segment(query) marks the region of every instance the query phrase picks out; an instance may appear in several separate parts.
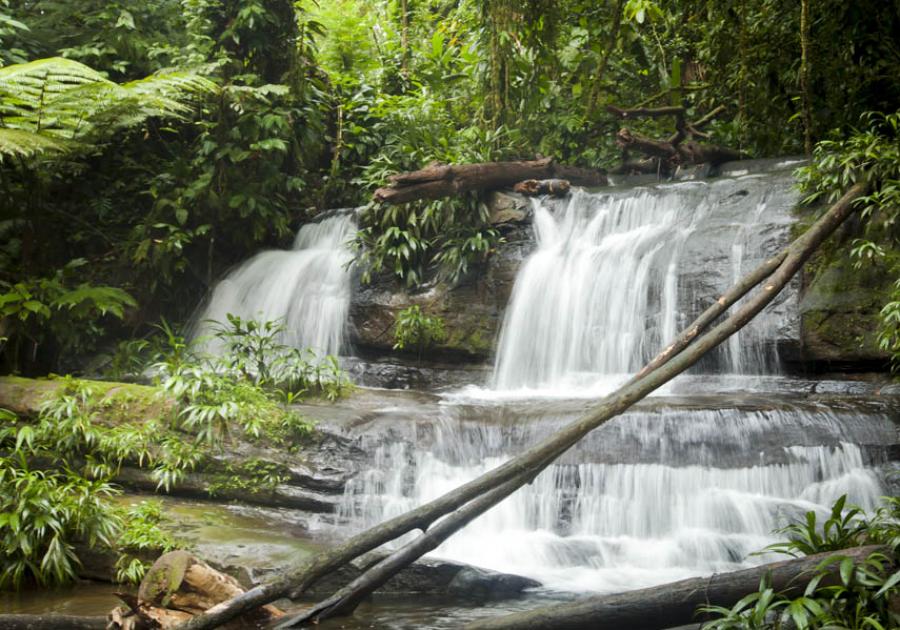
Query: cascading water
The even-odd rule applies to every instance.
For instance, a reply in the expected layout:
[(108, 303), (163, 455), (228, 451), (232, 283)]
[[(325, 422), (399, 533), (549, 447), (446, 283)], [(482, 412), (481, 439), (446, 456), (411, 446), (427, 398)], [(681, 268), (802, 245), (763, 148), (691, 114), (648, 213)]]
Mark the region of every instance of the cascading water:
[[(894, 430), (887, 414), (850, 408), (837, 413), (823, 405), (708, 408), (681, 404), (645, 404), (595, 431), (547, 471), (442, 545), (435, 555), (539, 579), (549, 588), (570, 591), (618, 591), (745, 566), (766, 559), (749, 555), (776, 541), (773, 530), (813, 509), (823, 514), (842, 493), (866, 509), (875, 506), (884, 489), (873, 466), (882, 462), (877, 446), (894, 440)], [(373, 454), (372, 467), (347, 486), (339, 517), (359, 527), (373, 525), (434, 498), (491, 469), (553, 431), (575, 416), (571, 407), (560, 413), (530, 402), (517, 405), (440, 404), (439, 420), (403, 426), (387, 411), (384, 420), (391, 427), (376, 426), (361, 433), (359, 447)]]
[[(896, 440), (889, 413), (851, 406), (836, 413), (828, 404), (795, 404), (797, 393), (769, 394), (750, 403), (736, 403), (715, 389), (729, 373), (741, 391), (751, 390), (766, 379), (741, 375), (770, 373), (777, 365), (777, 341), (797, 338), (796, 292), (790, 290), (700, 369), (706, 375), (681, 378), (681, 394), (705, 387), (704, 398), (675, 397), (673, 404), (646, 403), (596, 431), (525, 487), (447, 541), (435, 555), (536, 578), (550, 588), (572, 591), (615, 591), (741, 567), (765, 560), (750, 554), (775, 541), (772, 531), (809, 510), (824, 511), (843, 493), (863, 507), (872, 508), (883, 491), (878, 446)], [(654, 186), (595, 194), (578, 191), (562, 202), (535, 202), (536, 249), (519, 270), (502, 329), (491, 391), (477, 389), (445, 396), (432, 418), (401, 430), (393, 407), (384, 410), (386, 426), (355, 425), (350, 432), (371, 456), (370, 467), (347, 485), (339, 520), (356, 528), (374, 524), (438, 496), (513, 457), (575, 417), (585, 404), (569, 397), (636, 370), (736, 279), (782, 246), (787, 239), (796, 197), (791, 174), (783, 172)], [(555, 396), (551, 404), (540, 400), (544, 394)]]
[(343, 345), (351, 291), (351, 274), (349, 269), (353, 256), (348, 244), (356, 229), (352, 211), (328, 217), (316, 223), (304, 225), (298, 232), (291, 251), (266, 251), (258, 254), (231, 272), (218, 284), (195, 326), (194, 337), (205, 339), (209, 349), (215, 351), (211, 335), (217, 323), (226, 323), (228, 314), (261, 321), (279, 320), (285, 326), (280, 342), (301, 349), (310, 348), (319, 355), (340, 353)]
[[(697, 311), (700, 300), (712, 300), (748, 267), (786, 239), (791, 217), (787, 212), (796, 200), (789, 175), (767, 177), (764, 187), (749, 178), (675, 184), (629, 191), (598, 194), (575, 192), (565, 203), (535, 202), (534, 227), (538, 246), (518, 274), (501, 333), (494, 373), (494, 386), (498, 389), (586, 386), (602, 375), (631, 374), (658, 352)], [(758, 319), (729, 343), (723, 363), (734, 373), (761, 373), (777, 361), (761, 342), (771, 337), (772, 319)], [(705, 262), (714, 261), (725, 269), (703, 268)]]

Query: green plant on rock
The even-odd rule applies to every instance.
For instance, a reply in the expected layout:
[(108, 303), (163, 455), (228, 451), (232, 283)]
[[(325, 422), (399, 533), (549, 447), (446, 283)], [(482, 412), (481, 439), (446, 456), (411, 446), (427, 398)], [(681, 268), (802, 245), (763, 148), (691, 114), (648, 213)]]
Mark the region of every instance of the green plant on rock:
[[(900, 592), (900, 570), (897, 565), (900, 549), (900, 499), (888, 496), (873, 515), (867, 516), (859, 508), (846, 506), (846, 494), (836, 501), (827, 519), (819, 525), (813, 512), (807, 513), (804, 522), (792, 524), (778, 531), (788, 537), (787, 541), (770, 546), (769, 550), (796, 556), (835, 552), (819, 563), (803, 594), (797, 597), (774, 591), (767, 576), (761, 580), (758, 591), (747, 595), (730, 608), (715, 606), (700, 607), (699, 612), (715, 617), (703, 626), (704, 630), (754, 630), (821, 629), (886, 630), (900, 625), (900, 615), (890, 603)], [(887, 551), (875, 551), (858, 563), (839, 551), (864, 544), (882, 544)], [(833, 573), (837, 565), (838, 580), (825, 578)]]
[(399, 312), (395, 321), (394, 330), (394, 349), (403, 350), (409, 350), (414, 349), (421, 356), (422, 352), (434, 345), (445, 340), (446, 336), (443, 319), (438, 316), (425, 314), (418, 305), (413, 305)]
[(844, 138), (819, 142), (815, 147), (811, 164), (797, 170), (799, 185), (807, 194), (804, 202), (811, 203), (819, 200), (834, 201), (848, 188), (855, 183), (866, 183), (869, 192), (857, 201), (865, 223), (862, 238), (855, 239), (850, 254), (857, 269), (877, 262), (886, 266), (888, 273), (898, 278), (895, 290), (880, 312), (879, 345), (891, 358), (894, 369), (900, 369), (900, 259), (895, 255), (900, 245), (900, 111), (889, 114), (870, 112), (863, 115), (860, 128)]
[(237, 463), (226, 462), (224, 470), (208, 488), (210, 495), (231, 491), (246, 491), (252, 493), (261, 493), (273, 490), (290, 479), (289, 474), (285, 466), (258, 458), (253, 458)]
[(178, 540), (166, 527), (169, 523), (163, 511), (162, 502), (153, 500), (144, 500), (118, 511), (125, 526), (116, 541), (117, 548), (121, 552), (116, 562), (116, 581), (122, 583), (139, 584), (149, 567), (148, 563), (140, 557), (141, 553), (165, 553), (181, 546)]
[(327, 356), (321, 360), (311, 351), (288, 347), (279, 341), (284, 326), (279, 322), (259, 322), (229, 315), (227, 324), (217, 324), (213, 336), (219, 350), (218, 354), (193, 354), (182, 338), (170, 333), (170, 343), (179, 355), (179, 359), (165, 359), (155, 364), (163, 389), (174, 397), (179, 404), (178, 421), (180, 427), (196, 435), (200, 442), (208, 446), (219, 445), (229, 437), (232, 428), (238, 428), (244, 437), (254, 440), (266, 439), (282, 446), (293, 440), (301, 441), (311, 433), (311, 425), (288, 406), (307, 393), (321, 395), (332, 401), (345, 393), (352, 385), (334, 357)]
[(111, 508), (109, 500), (118, 491), (105, 480), (89, 480), (71, 471), (35, 470), (30, 467), (23, 454), (0, 458), (0, 562), (0, 589), (18, 589), (31, 580), (46, 586), (68, 583), (75, 578), (78, 561), (74, 543), (82, 541), (92, 546), (113, 547), (122, 524)]

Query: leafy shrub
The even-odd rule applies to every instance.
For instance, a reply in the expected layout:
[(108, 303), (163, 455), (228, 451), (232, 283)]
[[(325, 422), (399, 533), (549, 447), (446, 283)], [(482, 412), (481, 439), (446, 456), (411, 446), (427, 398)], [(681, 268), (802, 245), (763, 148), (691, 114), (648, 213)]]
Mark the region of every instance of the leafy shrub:
[(880, 312), (881, 325), (878, 334), (878, 345), (891, 356), (894, 369), (900, 369), (900, 259), (896, 254), (900, 241), (900, 111), (889, 114), (870, 112), (862, 116), (861, 127), (845, 138), (822, 141), (816, 145), (811, 164), (797, 171), (800, 188), (808, 193), (804, 201), (810, 203), (819, 200), (835, 201), (848, 188), (859, 181), (869, 185), (869, 192), (857, 202), (861, 209), (861, 216), (866, 221), (863, 237), (854, 240), (851, 254), (856, 268), (879, 261), (887, 267), (887, 271), (898, 278), (894, 292)]
[[(788, 535), (788, 541), (770, 546), (770, 550), (797, 556), (833, 551), (838, 552), (821, 561), (803, 594), (798, 597), (791, 597), (774, 591), (768, 578), (762, 578), (758, 591), (747, 595), (731, 608), (716, 606), (701, 607), (698, 611), (718, 617), (703, 626), (704, 630), (778, 630), (790, 628), (805, 629), (861, 629), (883, 630), (900, 625), (900, 614), (891, 607), (891, 601), (900, 591), (900, 571), (897, 564), (900, 547), (900, 498), (889, 496), (873, 516), (868, 517), (857, 507), (846, 508), (846, 496), (842, 496), (833, 506), (830, 515), (820, 527), (813, 512), (807, 513), (804, 522), (792, 524), (779, 531)], [(873, 552), (856, 564), (851, 557), (842, 555), (838, 551), (863, 544), (884, 544), (888, 552)], [(834, 565), (838, 566), (839, 581), (825, 581), (825, 577), (832, 574)]]
[(78, 561), (74, 546), (75, 541), (85, 541), (92, 546), (100, 545), (112, 547), (122, 525), (107, 500), (118, 492), (104, 480), (90, 480), (70, 471), (31, 470), (23, 455), (0, 458), (0, 561), (0, 589), (18, 589), (31, 580), (46, 586), (68, 583), (75, 578)]
[(179, 541), (166, 529), (161, 526), (168, 524), (161, 501), (145, 500), (118, 511), (125, 526), (116, 541), (117, 548), (122, 550), (116, 563), (116, 581), (123, 583), (139, 584), (149, 567), (148, 563), (133, 554), (144, 552), (166, 553), (179, 547)]
[(395, 321), (394, 338), (394, 349), (415, 349), (419, 355), (426, 349), (436, 343), (440, 343), (446, 339), (446, 334), (442, 318), (424, 314), (419, 305), (413, 305), (399, 312)]
[(136, 306), (135, 300), (125, 291), (116, 287), (95, 285), (85, 282), (75, 283), (74, 277), (87, 261), (77, 258), (49, 277), (23, 280), (13, 283), (0, 281), (0, 316), (9, 323), (8, 340), (2, 349), (12, 369), (28, 364), (45, 344), (56, 343), (58, 353), (74, 353), (89, 350), (104, 331), (102, 321), (104, 316), (122, 319), (127, 308)]

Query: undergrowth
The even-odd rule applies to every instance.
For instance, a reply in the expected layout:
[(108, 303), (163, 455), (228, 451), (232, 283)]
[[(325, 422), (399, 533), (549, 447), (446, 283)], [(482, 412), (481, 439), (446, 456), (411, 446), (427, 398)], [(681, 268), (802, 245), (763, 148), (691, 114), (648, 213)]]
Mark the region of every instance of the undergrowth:
[[(870, 517), (857, 508), (846, 506), (846, 494), (836, 502), (824, 522), (819, 523), (815, 512), (808, 512), (803, 522), (792, 524), (778, 531), (787, 537), (786, 541), (769, 546), (768, 550), (796, 557), (832, 552), (818, 564), (802, 594), (775, 591), (767, 574), (762, 578), (757, 591), (749, 594), (731, 607), (713, 606), (701, 607), (698, 612), (712, 616), (713, 620), (703, 626), (703, 630), (884, 630), (900, 627), (900, 612), (892, 602), (900, 592), (900, 497), (887, 497), (884, 504)], [(871, 553), (858, 563), (840, 551), (862, 545), (881, 545), (880, 549)], [(834, 566), (839, 568), (834, 578)]]
[[(10, 454), (0, 458), (0, 588), (18, 589), (31, 582), (47, 586), (70, 582), (78, 575), (78, 549), (85, 545), (117, 552), (116, 580), (138, 583), (147, 567), (145, 558), (177, 547), (177, 541), (166, 529), (161, 504), (149, 501), (124, 509), (113, 501), (122, 491), (113, 481), (124, 465), (149, 471), (159, 490), (169, 491), (191, 471), (201, 468), (221, 470), (215, 456), (235, 439), (293, 449), (310, 438), (314, 426), (289, 406), (309, 393), (334, 400), (351, 386), (335, 359), (312, 360), (309, 354), (282, 345), (277, 341), (281, 328), (278, 323), (249, 321), (232, 317), (214, 333), (224, 351), (210, 356), (195, 351), (168, 326), (161, 327), (168, 351), (157, 355), (154, 367), (164, 403), (157, 417), (129, 419), (127, 411), (135, 396), (127, 390), (102, 392), (95, 385), (69, 377), (61, 378), (55, 392), (41, 405), (36, 418), (29, 420), (0, 410), (0, 451)], [(226, 465), (207, 489), (211, 495), (228, 490), (267, 491), (288, 480), (282, 465), (256, 458)], [(120, 365), (138, 365), (137, 361), (123, 361)]]

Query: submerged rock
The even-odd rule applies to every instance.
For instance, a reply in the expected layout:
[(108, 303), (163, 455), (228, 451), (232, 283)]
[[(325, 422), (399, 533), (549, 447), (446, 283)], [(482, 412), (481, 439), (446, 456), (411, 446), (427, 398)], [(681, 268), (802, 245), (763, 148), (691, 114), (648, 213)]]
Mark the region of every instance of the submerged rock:
[[(526, 590), (540, 587), (541, 583), (530, 578), (488, 570), (457, 562), (434, 558), (424, 557), (402, 570), (376, 591), (376, 594), (396, 596), (405, 595), (434, 595), (467, 601), (487, 601), (517, 597)], [(387, 552), (372, 552), (359, 558), (315, 584), (306, 594), (312, 597), (324, 596), (333, 592), (387, 556)]]

